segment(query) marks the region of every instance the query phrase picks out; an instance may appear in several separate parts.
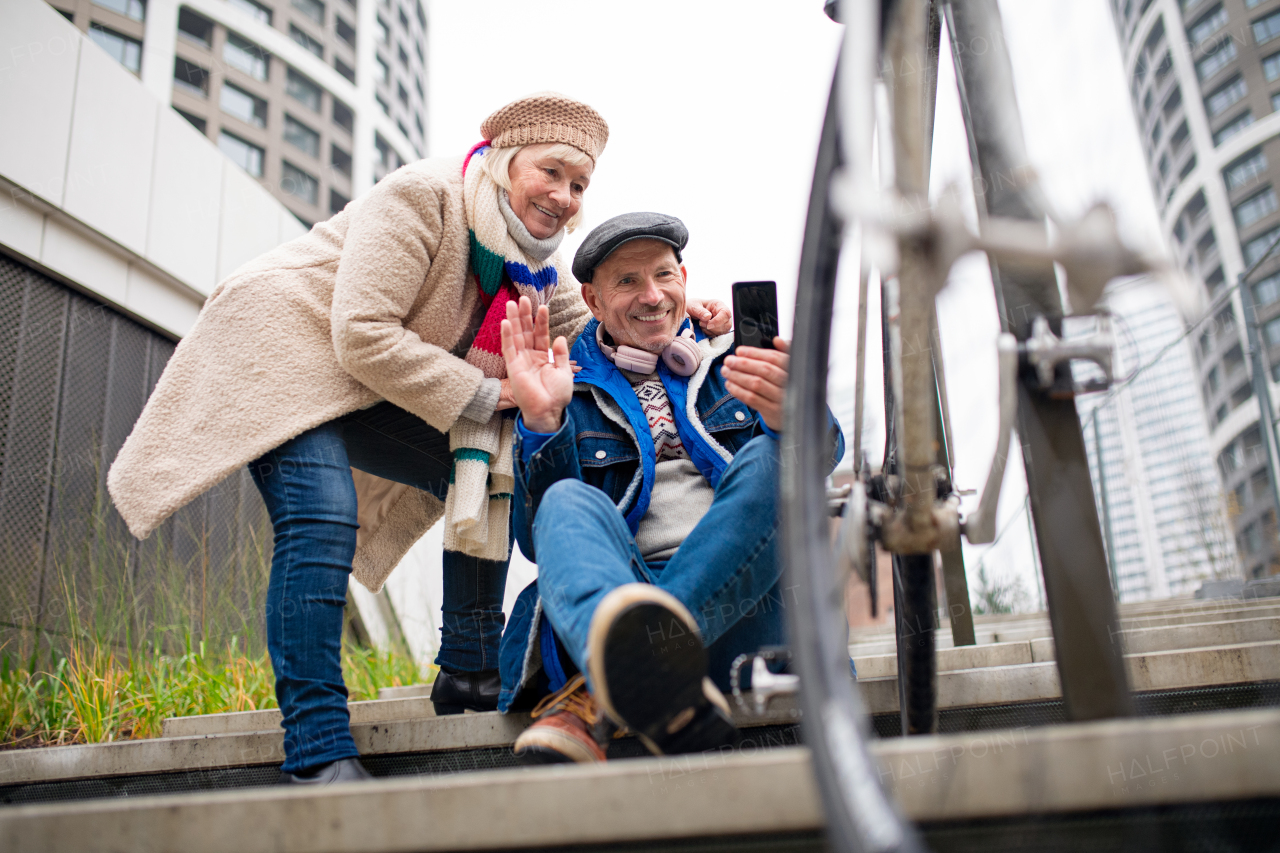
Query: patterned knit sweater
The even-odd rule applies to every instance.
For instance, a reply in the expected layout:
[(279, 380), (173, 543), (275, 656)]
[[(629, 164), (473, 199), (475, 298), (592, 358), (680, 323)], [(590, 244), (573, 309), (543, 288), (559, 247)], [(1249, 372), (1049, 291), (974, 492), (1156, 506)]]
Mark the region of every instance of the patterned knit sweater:
[(636, 542), (646, 562), (669, 560), (710, 507), (714, 496), (714, 490), (692, 462), (680, 438), (669, 398), (656, 373), (644, 375), (622, 370), (623, 375), (629, 380), (647, 417), (656, 452), (655, 479), (647, 512), (639, 523)]

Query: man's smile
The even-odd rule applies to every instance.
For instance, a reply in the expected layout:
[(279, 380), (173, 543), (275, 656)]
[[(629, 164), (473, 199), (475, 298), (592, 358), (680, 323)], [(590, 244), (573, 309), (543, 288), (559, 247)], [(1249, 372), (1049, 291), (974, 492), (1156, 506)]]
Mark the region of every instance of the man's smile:
[(648, 323), (651, 322), (660, 322), (666, 319), (670, 312), (671, 308), (666, 308), (654, 313), (632, 315), (633, 319)]

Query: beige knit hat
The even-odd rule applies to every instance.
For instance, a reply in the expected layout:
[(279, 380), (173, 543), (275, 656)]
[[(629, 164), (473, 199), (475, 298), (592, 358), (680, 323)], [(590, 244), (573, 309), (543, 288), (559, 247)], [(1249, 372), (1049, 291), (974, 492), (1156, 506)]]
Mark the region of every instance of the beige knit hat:
[(553, 92), (541, 92), (510, 103), (490, 115), (481, 125), (481, 135), (495, 148), (551, 142), (566, 143), (586, 153), (594, 162), (605, 147), (609, 132), (607, 123), (593, 108), (583, 103)]

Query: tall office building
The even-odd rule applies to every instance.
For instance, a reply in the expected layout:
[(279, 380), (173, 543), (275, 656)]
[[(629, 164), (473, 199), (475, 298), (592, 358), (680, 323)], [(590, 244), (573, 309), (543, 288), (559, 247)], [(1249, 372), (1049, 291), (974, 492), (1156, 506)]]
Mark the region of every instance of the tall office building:
[(421, 0), (51, 0), (51, 5), (142, 81), (153, 94), (174, 108), (308, 225), (327, 218), (391, 170), (425, 152), (425, 50), (427, 20)]
[[(1239, 575), (1239, 564), (1219, 479), (1214, 469), (1203, 407), (1197, 388), (1197, 369), (1181, 318), (1161, 284), (1139, 278), (1109, 292), (1106, 303), (1113, 313), (1119, 342), (1114, 367), (1117, 377), (1133, 376), (1132, 380), (1108, 392), (1083, 395), (1077, 401), (1106, 544), (1119, 598), (1124, 602), (1190, 595), (1205, 580)], [(1083, 372), (1098, 373), (1091, 364)]]
[[(1193, 341), (1199, 383), (1208, 416), (1211, 446), (1228, 499), (1236, 541), (1247, 578), (1280, 572), (1280, 549), (1270, 483), (1276, 476), (1264, 449), (1259, 404), (1252, 392), (1240, 293), (1225, 290), (1280, 237), (1280, 203), (1274, 186), (1280, 183), (1280, 0), (1112, 0), (1126, 74), (1163, 229), (1175, 251), (1177, 262), (1202, 283), (1221, 310), (1196, 331)], [(1280, 254), (1264, 260), (1250, 281), (1273, 389), (1280, 374)]]

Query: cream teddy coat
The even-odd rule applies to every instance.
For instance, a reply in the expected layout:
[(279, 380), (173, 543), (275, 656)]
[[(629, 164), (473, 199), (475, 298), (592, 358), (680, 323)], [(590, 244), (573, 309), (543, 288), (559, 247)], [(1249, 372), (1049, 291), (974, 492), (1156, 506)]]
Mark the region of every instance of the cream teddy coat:
[[(212, 292), (190, 333), (181, 341), (110, 470), (107, 489), (134, 536), (143, 539), (182, 506), (267, 451), (313, 427), (384, 399), (413, 413), (441, 432), (450, 430), (485, 378), (481, 370), (450, 354), (466, 330), (480, 295), (469, 269), (469, 240), (464, 208), (461, 158), (423, 160), (400, 168), (331, 219), (237, 269)], [(444, 503), (428, 493), (352, 469), (359, 502), (359, 530), (353, 568), (356, 579), (375, 593), (404, 554), (441, 517)], [(550, 303), (552, 336), (566, 335), (571, 345), (590, 317), (575, 280), (562, 281)]]

